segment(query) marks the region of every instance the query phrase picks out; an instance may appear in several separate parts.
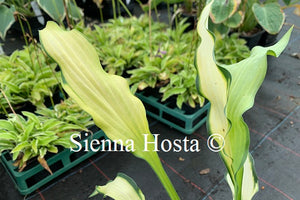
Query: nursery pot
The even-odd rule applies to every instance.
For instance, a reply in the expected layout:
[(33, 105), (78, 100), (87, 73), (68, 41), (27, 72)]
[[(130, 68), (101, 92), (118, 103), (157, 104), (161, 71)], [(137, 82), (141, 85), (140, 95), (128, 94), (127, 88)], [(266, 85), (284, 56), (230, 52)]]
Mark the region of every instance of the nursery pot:
[(277, 41), (278, 32), (277, 34), (271, 34), (265, 31), (262, 35), (262, 36), (259, 42), (259, 45), (264, 46), (270, 46), (276, 43)]
[[(184, 11), (182, 12), (178, 13), (176, 17), (177, 17), (181, 18), (186, 19), (186, 23), (189, 23), (189, 25), (185, 30), (184, 32), (187, 32), (193, 30), (197, 25), (197, 13), (191, 12), (193, 13), (188, 13)], [(172, 28), (175, 28), (176, 27), (175, 20), (173, 20), (172, 23)], [(172, 15), (174, 15), (176, 11), (175, 12), (173, 8), (171, 11), (172, 11)], [(184, 8), (182, 9), (184, 10)]]
[(250, 48), (248, 49), (252, 49), (255, 46), (260, 45), (260, 42), (262, 37), (265, 32), (265, 30), (261, 30), (253, 34), (249, 35), (240, 35), (240, 38), (244, 39), (247, 41), (246, 45)]

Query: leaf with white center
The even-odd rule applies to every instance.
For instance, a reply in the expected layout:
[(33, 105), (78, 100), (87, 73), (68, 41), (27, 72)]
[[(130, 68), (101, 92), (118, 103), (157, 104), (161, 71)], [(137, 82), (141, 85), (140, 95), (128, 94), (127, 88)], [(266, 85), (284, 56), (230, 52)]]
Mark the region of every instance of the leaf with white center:
[[(67, 93), (77, 102), (80, 107), (91, 115), (96, 125), (101, 128), (110, 139), (123, 141), (123, 145), (128, 147), (134, 155), (147, 161), (157, 174), (160, 180), (166, 189), (171, 199), (179, 199), (179, 198), (172, 184), (166, 174), (164, 170), (157, 154), (154, 150), (154, 145), (149, 145), (149, 151), (144, 151), (144, 134), (148, 134), (148, 142), (154, 142), (154, 138), (150, 132), (146, 115), (145, 109), (141, 101), (131, 93), (126, 79), (119, 76), (108, 74), (104, 71), (100, 63), (95, 49), (78, 30), (64, 31), (55, 22), (48, 22), (46, 28), (40, 31), (40, 40), (45, 50), (59, 65), (62, 71), (63, 77), (62, 84)], [(133, 141), (134, 146), (132, 147), (131, 143), (126, 141)]]
[[(270, 47), (265, 48), (261, 47), (256, 47), (252, 49), (250, 57), (232, 65), (223, 65), (217, 66), (214, 59), (214, 37), (207, 29), (208, 16), (211, 4), (208, 4), (203, 11), (198, 24), (197, 30), (201, 38), (201, 42), (198, 48), (195, 62), (198, 72), (198, 86), (200, 93), (210, 101), (211, 105), (207, 122), (209, 134), (220, 134), (225, 139), (225, 145), (220, 154), (228, 172), (227, 180), (232, 190), (234, 200), (249, 199), (258, 191), (258, 185), (254, 167), (253, 160), (249, 152), (249, 145), (250, 141), (249, 130), (242, 117), (243, 113), (252, 107), (254, 102), (254, 98), (265, 77), (267, 66), (267, 54), (278, 57), (287, 45), (292, 30), (291, 28), (278, 43)], [(215, 139), (221, 146), (224, 141), (217, 137)]]
[(132, 179), (128, 176), (122, 173), (118, 173), (117, 177), (112, 181), (109, 181), (106, 185), (102, 186), (96, 186), (96, 188), (94, 192), (89, 196), (92, 197), (98, 194), (103, 194), (105, 198), (106, 197), (108, 196), (116, 200), (145, 200), (144, 194), (142, 192), (138, 187), (134, 180)]

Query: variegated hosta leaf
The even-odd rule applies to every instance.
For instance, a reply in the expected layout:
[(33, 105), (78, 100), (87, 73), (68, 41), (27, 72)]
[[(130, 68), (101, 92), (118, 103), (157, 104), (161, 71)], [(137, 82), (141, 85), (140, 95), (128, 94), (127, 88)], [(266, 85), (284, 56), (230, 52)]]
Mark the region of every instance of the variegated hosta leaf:
[(154, 142), (154, 138), (151, 134), (149, 129), (144, 106), (140, 100), (131, 93), (126, 80), (119, 76), (108, 74), (102, 69), (98, 56), (94, 47), (77, 30), (67, 31), (62, 30), (55, 22), (48, 22), (46, 28), (40, 31), (40, 39), (43, 46), (46, 51), (59, 65), (62, 71), (63, 77), (63, 86), (67, 93), (77, 102), (80, 107), (91, 115), (96, 125), (100, 127), (110, 139), (118, 141), (123, 141), (123, 145), (129, 148), (127, 150), (133, 150), (134, 155), (147, 161), (157, 174), (172, 199), (179, 199), (179, 198), (164, 170), (157, 154), (154, 150), (154, 145), (149, 145), (149, 151), (144, 151), (144, 134), (148, 134), (148, 142)]
[[(242, 117), (243, 113), (253, 106), (255, 94), (263, 82), (266, 73), (267, 65), (267, 55), (279, 56), (286, 46), (288, 42), (292, 29), (291, 28), (278, 43), (270, 47), (265, 48), (261, 47), (256, 47), (252, 49), (251, 56), (238, 63), (231, 65), (227, 65), (217, 66), (214, 60), (213, 50), (214, 46), (214, 37), (207, 29), (208, 17), (211, 3), (205, 7), (199, 20), (197, 29), (201, 39), (201, 43), (197, 50), (196, 61), (198, 73), (200, 93), (210, 101), (211, 105), (207, 122), (208, 126), (208, 130), (210, 134), (220, 134), (225, 140), (225, 145), (220, 154), (228, 170), (228, 175), (227, 179), (232, 190), (234, 200), (251, 199), (254, 194), (258, 191), (258, 185), (254, 167), (253, 160), (249, 152), (249, 130)], [(224, 142), (218, 137), (214, 138), (221, 146)]]
[(211, 7), (211, 11), (210, 15), (213, 22), (217, 24), (221, 23), (228, 19), (229, 18), (234, 15), (234, 14), (237, 10), (238, 9), (241, 2), (241, 0), (216, 0), (218, 1), (213, 1), (213, 3)]
[(132, 179), (128, 176), (122, 173), (118, 173), (117, 177), (112, 181), (109, 181), (106, 185), (102, 186), (96, 186), (96, 188), (94, 192), (89, 196), (92, 197), (100, 193), (104, 195), (104, 197), (108, 196), (116, 200), (145, 200), (144, 194), (142, 192), (138, 187), (134, 180)]
[(62, 0), (37, 0), (37, 2), (42, 9), (54, 20), (58, 22), (62, 22), (65, 17), (65, 12), (63, 2)]
[(271, 34), (277, 34), (281, 29), (283, 25), (285, 18), (284, 12), (280, 9), (280, 4), (276, 2), (277, 3), (268, 3), (261, 5), (257, 3), (253, 3), (252, 10), (256, 19), (261, 26), (262, 26), (264, 30)]
[(0, 5), (0, 38), (5, 39), (6, 33), (8, 30), (12, 25), (15, 21), (14, 14), (15, 10), (14, 6), (13, 6), (9, 8), (4, 5)]
[[(37, 0), (37, 2), (42, 9), (54, 20), (61, 23), (65, 17), (66, 15), (65, 8), (64, 10), (64, 5), (63, 1), (65, 1), (66, 0)], [(74, 19), (76, 20), (80, 19), (83, 15), (83, 13), (81, 9), (75, 5), (74, 5), (72, 1), (66, 1), (66, 4), (68, 11), (69, 16)]]
[(239, 12), (235, 12), (234, 15), (233, 15), (228, 19), (224, 22), (225, 25), (231, 28), (238, 28), (242, 23), (244, 19), (244, 13), (243, 15), (242, 11), (237, 11)]

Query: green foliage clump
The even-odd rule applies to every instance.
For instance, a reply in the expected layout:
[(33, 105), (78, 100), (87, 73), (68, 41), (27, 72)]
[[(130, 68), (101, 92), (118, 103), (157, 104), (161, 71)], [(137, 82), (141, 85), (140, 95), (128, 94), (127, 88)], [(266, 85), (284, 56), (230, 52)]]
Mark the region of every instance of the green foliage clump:
[[(151, 21), (151, 34), (149, 26), (149, 17), (144, 16), (138, 17), (124, 18), (120, 17), (99, 26), (94, 26), (94, 29), (84, 27), (79, 25), (76, 27), (79, 31), (83, 32), (89, 41), (95, 46), (101, 62), (104, 68), (108, 73), (126, 76), (133, 93), (149, 88), (158, 88), (161, 97), (161, 101), (165, 101), (171, 97), (175, 97), (177, 106), (181, 108), (183, 104), (187, 104), (192, 107), (198, 105), (202, 106), (204, 102), (204, 98), (197, 92), (195, 81), (197, 73), (194, 66), (194, 58), (196, 46), (200, 43), (195, 31), (184, 32), (189, 25), (183, 20), (179, 22), (175, 28), (169, 28), (166, 24), (158, 22)], [(217, 38), (216, 53), (216, 58), (219, 62), (234, 63), (248, 57), (249, 51), (245, 45), (244, 41), (239, 39), (235, 35), (223, 38)]]
[(18, 166), (21, 172), (26, 166), (27, 161), (34, 157), (38, 157), (38, 161), (51, 173), (51, 170), (49, 169), (44, 157), (48, 153), (46, 152), (57, 153), (58, 151), (58, 145), (67, 148), (74, 147), (74, 145), (70, 140), (70, 136), (75, 133), (77, 133), (82, 130), (82, 127), (74, 124), (65, 122), (54, 118), (47, 118), (39, 116), (29, 112), (23, 111), (22, 115), (14, 114), (9, 114), (8, 119), (6, 120), (0, 120), (0, 153), (6, 150), (10, 151), (12, 155), (12, 159), (15, 161), (15, 165)]
[(238, 33), (234, 33), (229, 36), (227, 35), (222, 38), (220, 35), (216, 35), (215, 47), (215, 51), (216, 61), (223, 64), (228, 64), (226, 65), (237, 63), (242, 60), (250, 56), (250, 51), (248, 47), (246, 45), (246, 41), (243, 39), (239, 38), (239, 34)]
[[(0, 56), (0, 89), (4, 92), (14, 109), (18, 109), (19, 105), (29, 101), (34, 105), (38, 107), (44, 106), (45, 97), (52, 96), (59, 83), (60, 73), (54, 71), (57, 66), (57, 64), (52, 61), (44, 55), (40, 49), (32, 45), (21, 50), (14, 51), (11, 56)], [(9, 106), (7, 101), (2, 93), (0, 93), (0, 101), (1, 109), (0, 113), (5, 113), (9, 111)]]
[(82, 110), (79, 106), (73, 99), (69, 98), (59, 103), (61, 104), (57, 104), (52, 108), (54, 109), (48, 108), (41, 108), (36, 111), (37, 114), (41, 115), (41, 118), (45, 119), (45, 120), (54, 118), (55, 119), (68, 123), (74, 124), (80, 127), (84, 130), (85, 129), (90, 126), (94, 124), (94, 123), (91, 116), (86, 112)]

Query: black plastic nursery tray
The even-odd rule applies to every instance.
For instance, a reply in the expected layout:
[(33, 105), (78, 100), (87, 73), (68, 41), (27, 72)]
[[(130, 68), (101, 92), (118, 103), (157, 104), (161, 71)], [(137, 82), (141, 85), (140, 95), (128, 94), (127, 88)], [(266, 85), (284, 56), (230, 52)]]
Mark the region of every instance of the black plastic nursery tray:
[[(94, 134), (90, 133), (86, 139), (83, 139), (83, 133), (80, 142), (82, 146), (81, 151), (75, 152), (68, 149), (64, 149), (56, 154), (46, 155), (46, 160), (49, 166), (53, 173), (52, 175), (47, 171), (35, 160), (31, 163), (28, 164), (22, 172), (18, 172), (18, 168), (13, 165), (13, 161), (10, 154), (8, 152), (4, 152), (1, 156), (1, 160), (4, 167), (12, 179), (16, 187), (21, 194), (24, 195), (30, 194), (39, 188), (78, 164), (95, 154), (96, 152), (89, 150), (84, 152), (85, 148), (86, 140), (89, 140), (88, 145), (92, 139), (98, 139), (96, 140), (108, 139), (102, 130), (95, 126), (92, 131)], [(100, 144), (98, 147), (102, 148)]]
[(206, 102), (204, 106), (189, 110), (180, 109), (173, 105), (173, 103), (169, 102), (164, 103), (160, 102), (160, 98), (151, 95), (147, 95), (143, 92), (139, 92), (135, 94), (143, 103), (146, 109), (146, 113), (150, 116), (156, 119), (161, 122), (166, 124), (175, 129), (185, 134), (191, 134), (205, 123), (207, 116), (207, 112), (210, 106), (210, 102)]

